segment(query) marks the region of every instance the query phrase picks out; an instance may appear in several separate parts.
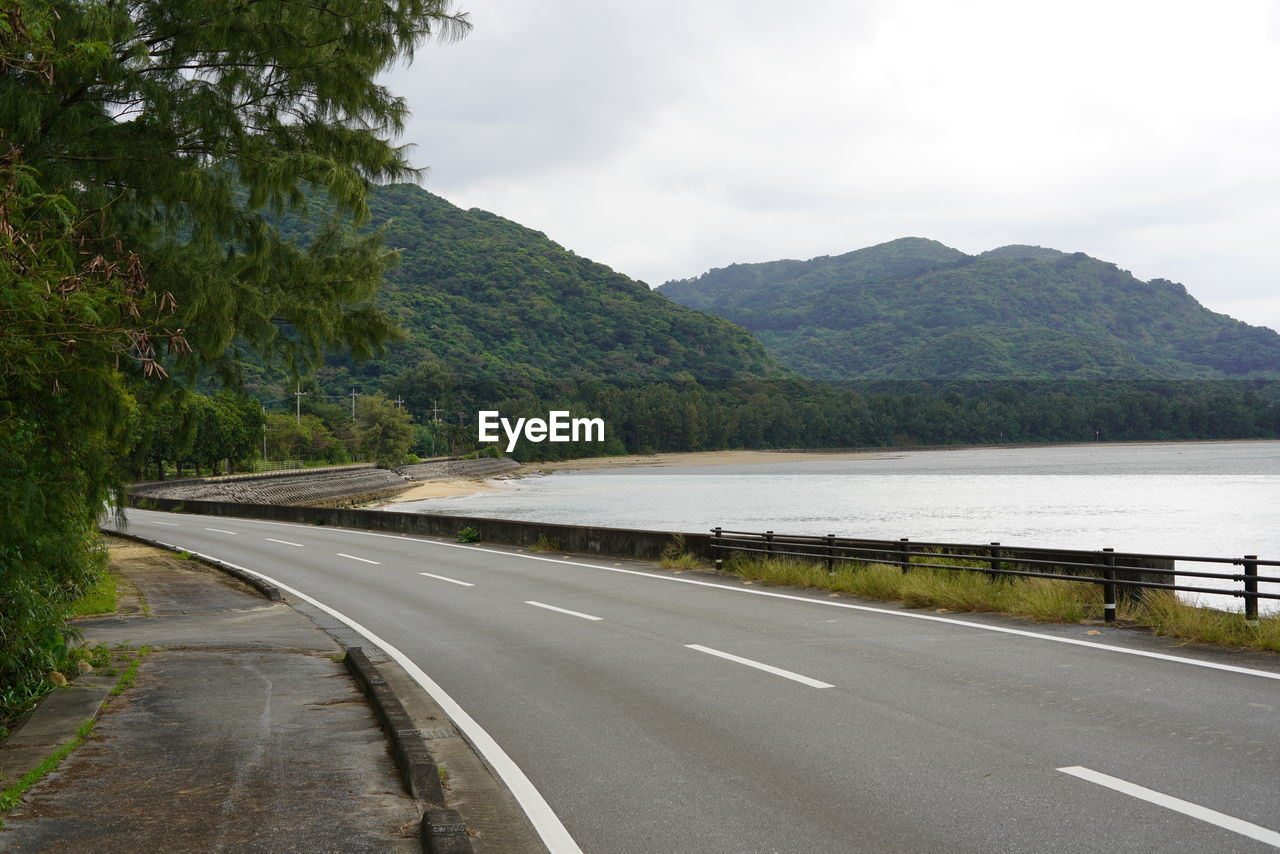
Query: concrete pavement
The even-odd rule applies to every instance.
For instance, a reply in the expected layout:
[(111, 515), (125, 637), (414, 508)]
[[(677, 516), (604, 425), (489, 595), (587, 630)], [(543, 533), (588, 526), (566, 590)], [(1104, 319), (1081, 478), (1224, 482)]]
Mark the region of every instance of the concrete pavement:
[(269, 603), (250, 588), (210, 568), (137, 545), (118, 543), (112, 550), (146, 604), (148, 615), (83, 620), (79, 624), (89, 642), (155, 647), (143, 660), (135, 686), (106, 705), (91, 738), (32, 790), (0, 829), (0, 852), (112, 852), (157, 851), (353, 852), (418, 851), (419, 806), (406, 794), (388, 756), (385, 741), (361, 695), (341, 664), (342, 648), (305, 617), (282, 603)]

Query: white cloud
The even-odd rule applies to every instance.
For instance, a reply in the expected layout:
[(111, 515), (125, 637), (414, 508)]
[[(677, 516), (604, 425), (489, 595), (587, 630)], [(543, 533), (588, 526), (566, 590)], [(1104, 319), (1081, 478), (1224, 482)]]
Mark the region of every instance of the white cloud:
[(479, 206), (543, 231), (563, 244), (652, 284), (736, 262), (835, 254), (904, 235), (933, 237), (970, 253), (1017, 241), (1087, 252), (1146, 277), (1183, 281), (1203, 302), (1261, 312), (1275, 290), (1274, 243), (1280, 221), (1280, 97), (1280, 16), (1273, 1), (1243, 0), (1227, 3), (1079, 0), (1071, 5), (1002, 0), (805, 3), (790, 14), (756, 0), (705, 0), (676, 9), (633, 0), (547, 0), (538, 4), (491, 0), (473, 9), (475, 32), (460, 44), (425, 48), (412, 68), (391, 75), (392, 86), (409, 97), (415, 115), (406, 135), (431, 173), (428, 187), (458, 204)]

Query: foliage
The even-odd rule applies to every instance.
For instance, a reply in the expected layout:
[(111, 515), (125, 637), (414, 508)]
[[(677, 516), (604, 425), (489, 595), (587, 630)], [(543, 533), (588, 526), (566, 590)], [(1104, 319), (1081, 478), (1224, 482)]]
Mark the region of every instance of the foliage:
[(478, 530), (471, 526), (467, 526), (457, 532), (456, 537), (456, 541), (460, 543), (474, 543), (481, 541), (481, 536)]
[[(477, 405), (520, 396), (553, 397), (564, 387), (599, 376), (611, 384), (634, 385), (666, 381), (682, 374), (691, 383), (712, 384), (779, 373), (749, 334), (719, 319), (674, 304), (640, 283), (561, 247), (542, 234), (482, 210), (463, 210), (411, 184), (377, 187), (368, 197), (372, 225), (384, 228), (388, 244), (401, 248), (401, 264), (389, 271), (376, 303), (407, 330), (408, 341), (360, 367), (335, 354), (319, 376), (327, 394), (342, 395), (354, 386), (402, 398), (418, 420), (427, 420), (436, 404), (444, 408), (446, 418), (460, 411), (474, 413)], [(282, 216), (279, 227), (301, 245), (316, 240), (315, 224), (296, 216)], [(282, 399), (291, 391), (280, 376), (266, 378), (267, 396)]]
[(806, 376), (825, 380), (882, 379), (1172, 379), (1280, 376), (1280, 334), (1207, 311), (1178, 284), (1159, 279), (1143, 282), (1108, 262), (1038, 247), (1008, 246), (973, 257), (928, 240), (906, 238), (835, 257), (730, 266), (695, 278), (665, 283), (659, 290), (677, 302), (724, 317), (753, 331), (779, 363)]
[(154, 299), (131, 256), (83, 255), (74, 250), (80, 218), (64, 198), (40, 192), (31, 172), (12, 152), (0, 158), (0, 723), (27, 710), (47, 689), (46, 675), (63, 667), (69, 653), (69, 634), (63, 623), (71, 603), (93, 584), (104, 562), (95, 537), (97, 519), (113, 485), (113, 460), (125, 451), (125, 426), (135, 403), (115, 365), (119, 358), (156, 370), (151, 334), (155, 317), (164, 315), (163, 300)]
[(359, 446), (362, 458), (375, 461), (379, 466), (390, 468), (403, 464), (415, 438), (410, 415), (383, 395), (361, 397), (356, 408)]
[[(368, 182), (401, 179), (414, 173), (390, 138), (404, 126), (405, 103), (372, 78), (406, 56), (431, 33), (459, 34), (466, 20), (450, 14), (447, 0), (396, 0), (384, 4), (339, 0), (319, 7), (282, 0), (136, 0), (127, 4), (96, 0), (18, 0), (7, 14), (46, 34), (47, 74), (19, 69), (0, 78), (0, 106), (9, 145), (18, 147), (46, 190), (64, 194), (77, 209), (94, 214), (81, 237), (95, 252), (123, 244), (141, 257), (152, 285), (176, 300), (175, 328), (184, 328), (192, 350), (187, 366), (216, 365), (230, 377), (244, 347), (301, 367), (327, 349), (346, 348), (367, 354), (390, 334), (390, 325), (368, 304), (391, 258), (376, 233), (358, 237), (332, 219), (317, 223), (317, 238), (306, 248), (281, 239), (262, 211), (307, 210), (302, 184), (322, 187), (337, 209), (363, 219)], [(19, 40), (13, 53), (28, 56), (28, 45)]]
[[(392, 257), (375, 231), (356, 235), (336, 214), (364, 219), (368, 184), (411, 176), (403, 151), (388, 140), (402, 128), (406, 106), (373, 79), (432, 33), (461, 33), (466, 19), (450, 14), (447, 0), (336, 1), (319, 6), (282, 0), (10, 0), (0, 7), (0, 715), (18, 714), (39, 696), (46, 676), (68, 654), (64, 615), (102, 567), (95, 526), (132, 450), (163, 460), (181, 458), (182, 448), (160, 449), (165, 441), (194, 436), (205, 462), (242, 453), (252, 426), (231, 399), (202, 401), (162, 432), (148, 423), (173, 398), (155, 387), (176, 367), (185, 378), (206, 369), (233, 383), (245, 352), (297, 369), (342, 346), (365, 355), (391, 336), (392, 323), (369, 303)], [(303, 183), (324, 188), (334, 211), (306, 247), (282, 238), (263, 213), (306, 209)]]

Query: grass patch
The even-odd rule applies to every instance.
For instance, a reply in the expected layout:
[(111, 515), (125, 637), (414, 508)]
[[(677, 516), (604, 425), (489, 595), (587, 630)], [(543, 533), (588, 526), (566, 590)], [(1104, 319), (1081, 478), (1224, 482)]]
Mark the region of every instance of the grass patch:
[(72, 603), (69, 616), (74, 617), (96, 616), (113, 613), (117, 606), (117, 586), (118, 576), (111, 572), (105, 570), (96, 583), (79, 599)]
[(558, 542), (550, 539), (545, 534), (541, 534), (532, 544), (527, 547), (529, 551), (538, 552), (549, 552), (560, 551)]
[[(79, 727), (74, 738), (54, 751), (22, 777), (0, 793), (0, 828), (4, 827), (4, 815), (21, 803), (23, 795), (59, 765), (66, 757), (86, 740), (96, 725), (97, 719), (88, 719)], [(151, 651), (146, 645), (136, 650), (122, 649), (109, 650), (104, 646), (86, 647), (86, 658), (94, 664), (95, 668), (104, 667), (114, 662), (120, 664), (127, 660), (128, 664), (109, 696), (117, 696), (133, 684), (143, 657)], [(106, 667), (103, 672), (112, 673), (112, 668)]]
[(26, 792), (60, 764), (70, 753), (81, 745), (92, 731), (96, 723), (93, 718), (84, 722), (73, 739), (58, 748), (24, 776), (0, 793), (0, 828), (4, 827), (4, 815), (18, 805)]
[(1141, 602), (1126, 611), (1125, 616), (1150, 626), (1156, 634), (1186, 641), (1219, 645), (1237, 648), (1280, 651), (1280, 616), (1262, 616), (1257, 627), (1246, 626), (1242, 614), (1195, 606), (1185, 603), (1169, 590), (1150, 590)]
[[(942, 609), (949, 611), (1004, 613), (1043, 622), (1076, 623), (1103, 617), (1102, 585), (1052, 579), (995, 577), (982, 572), (982, 566), (954, 560), (956, 567), (974, 566), (972, 572), (914, 567), (907, 574), (895, 565), (842, 563), (830, 574), (823, 563), (793, 558), (767, 558), (738, 555), (725, 562), (724, 569), (740, 577), (770, 585), (826, 590), (885, 601), (899, 601), (908, 607)], [(1280, 615), (1261, 618), (1259, 627), (1247, 627), (1241, 614), (1187, 605), (1171, 591), (1151, 589), (1140, 601), (1121, 605), (1122, 620), (1151, 627), (1156, 634), (1186, 641), (1246, 649), (1280, 651)], [(926, 557), (930, 563), (953, 562)]]
[[(1096, 586), (1048, 579), (1014, 580), (1003, 577), (994, 578), (980, 571), (966, 572), (933, 568), (915, 568), (904, 574), (897, 565), (842, 563), (830, 574), (822, 563), (792, 558), (776, 559), (736, 556), (725, 563), (725, 569), (742, 577), (772, 585), (791, 586), (825, 590), (885, 601), (900, 601), (908, 607), (930, 608), (961, 612), (987, 612), (1008, 613), (1047, 622), (1075, 622), (1101, 614), (1101, 593)], [(943, 559), (932, 558), (931, 563), (944, 563)], [(957, 561), (957, 568), (968, 566)]]
[(690, 570), (708, 567), (706, 562), (695, 555), (688, 552), (685, 539), (681, 533), (673, 534), (671, 541), (663, 550), (660, 555), (660, 562), (663, 567), (669, 569)]

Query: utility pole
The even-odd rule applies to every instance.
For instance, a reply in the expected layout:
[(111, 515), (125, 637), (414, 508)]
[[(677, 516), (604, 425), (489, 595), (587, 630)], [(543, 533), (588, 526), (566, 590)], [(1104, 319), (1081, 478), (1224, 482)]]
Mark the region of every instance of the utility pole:
[(395, 402), (398, 408), (402, 408), (403, 398), (398, 396)]
[(296, 407), (295, 405), (296, 413), (296, 422), (300, 427), (300, 402), (301, 396), (305, 396), (309, 393), (304, 393), (300, 391), (300, 383), (299, 383), (295, 392)]
[(356, 415), (356, 402), (357, 392), (353, 386), (350, 396), (351, 398), (351, 417), (352, 421), (355, 421)]
[(438, 400), (433, 399), (432, 403), (433, 405), (430, 411), (432, 415), (432, 426), (429, 431), (431, 438), (431, 456), (436, 457), (436, 429), (434, 425), (440, 423), (439, 415), (441, 411), (438, 407)]

